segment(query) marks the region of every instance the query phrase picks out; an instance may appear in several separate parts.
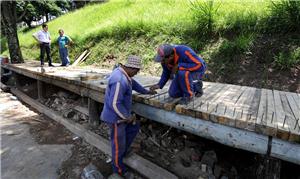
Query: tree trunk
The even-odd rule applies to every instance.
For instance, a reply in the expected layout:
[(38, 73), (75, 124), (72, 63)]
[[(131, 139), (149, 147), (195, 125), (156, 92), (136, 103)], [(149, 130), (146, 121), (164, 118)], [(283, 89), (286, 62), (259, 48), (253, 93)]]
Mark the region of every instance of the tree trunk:
[(11, 63), (23, 63), (24, 61), (22, 57), (22, 54), (20, 49), (18, 36), (17, 33), (16, 14), (16, 2), (14, 1), (2, 1), (1, 4), (1, 24), (3, 25), (3, 29), (7, 39), (8, 45), (11, 61)]
[(31, 22), (33, 21), (28, 20), (24, 20), (24, 21), (31, 30), (32, 27)]
[(49, 17), (47, 12), (45, 15), (46, 19), (46, 23), (47, 22), (49, 21)]

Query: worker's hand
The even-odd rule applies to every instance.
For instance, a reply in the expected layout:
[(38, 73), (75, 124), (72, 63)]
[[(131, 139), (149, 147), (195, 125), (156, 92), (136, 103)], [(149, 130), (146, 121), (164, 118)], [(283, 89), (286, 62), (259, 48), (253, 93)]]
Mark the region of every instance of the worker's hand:
[(65, 48), (68, 48), (69, 46), (70, 45), (65, 45)]
[(150, 91), (155, 91), (155, 90), (160, 88), (158, 84), (156, 84), (150, 87)]
[(136, 119), (136, 115), (134, 114), (133, 114), (127, 119), (127, 123), (135, 123)]
[(178, 64), (176, 65), (172, 68), (172, 70), (171, 74), (177, 74), (178, 70)]
[(151, 95), (157, 94), (157, 91), (153, 90), (151, 90), (147, 93)]

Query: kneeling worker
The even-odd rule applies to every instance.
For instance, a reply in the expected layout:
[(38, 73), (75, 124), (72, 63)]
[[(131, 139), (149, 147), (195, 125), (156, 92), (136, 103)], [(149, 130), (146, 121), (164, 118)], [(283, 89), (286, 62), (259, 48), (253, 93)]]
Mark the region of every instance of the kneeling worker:
[(182, 97), (182, 103), (186, 103), (190, 101), (194, 96), (200, 96), (203, 94), (202, 87), (202, 78), (205, 72), (206, 68), (206, 64), (203, 59), (198, 56), (190, 47), (183, 45), (173, 45), (165, 44), (158, 47), (156, 56), (154, 60), (161, 63), (163, 70), (160, 81), (157, 84), (150, 87), (150, 90), (162, 89), (169, 79), (175, 76), (170, 86), (169, 91), (169, 96), (175, 98)]

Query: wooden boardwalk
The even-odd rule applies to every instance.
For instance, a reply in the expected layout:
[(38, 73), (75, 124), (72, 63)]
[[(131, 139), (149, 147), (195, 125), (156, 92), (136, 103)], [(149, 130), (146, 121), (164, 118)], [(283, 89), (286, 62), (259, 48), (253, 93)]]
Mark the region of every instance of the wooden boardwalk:
[[(262, 134), (293, 142), (300, 142), (300, 93), (295, 93), (265, 89), (260, 89), (251, 87), (209, 82), (204, 82), (204, 95), (195, 99), (186, 105), (178, 105), (179, 99), (173, 99), (168, 96), (168, 87), (169, 83), (155, 95), (141, 95), (134, 92), (133, 99), (134, 101), (169, 111), (176, 111), (176, 113), (189, 116), (203, 120), (208, 120), (216, 123)], [(28, 62), (24, 64), (12, 64), (4, 66), (6, 68), (26, 76), (54, 84), (79, 94), (84, 95), (88, 95), (99, 102), (103, 102), (103, 98), (107, 82), (107, 78), (110, 72), (109, 70), (95, 69), (87, 69), (68, 67), (57, 67), (53, 68), (49, 67), (40, 68), (37, 62)], [(158, 82), (159, 78), (157, 77), (139, 75), (134, 78), (144, 86), (147, 87)]]

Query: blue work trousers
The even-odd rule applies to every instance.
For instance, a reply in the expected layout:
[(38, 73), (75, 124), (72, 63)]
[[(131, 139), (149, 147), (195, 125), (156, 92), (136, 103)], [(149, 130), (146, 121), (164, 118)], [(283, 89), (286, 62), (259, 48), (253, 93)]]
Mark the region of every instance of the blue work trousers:
[(181, 97), (185, 97), (187, 98), (193, 96), (194, 93), (202, 91), (202, 77), (204, 73), (205, 72), (197, 72), (183, 71), (181, 70), (177, 72), (177, 73), (172, 81), (172, 82), (169, 88), (169, 96), (175, 98)]
[(111, 143), (112, 151), (112, 162), (113, 172), (118, 173), (122, 175), (126, 172), (126, 168), (123, 162), (123, 158), (124, 158), (129, 148), (138, 132), (140, 127), (139, 123), (134, 124), (130, 123), (123, 122), (123, 123), (116, 124), (118, 123), (109, 124), (110, 130)]
[(70, 61), (68, 55), (68, 49), (66, 48), (59, 48), (59, 52), (62, 64), (62, 66), (66, 66), (70, 64)]

